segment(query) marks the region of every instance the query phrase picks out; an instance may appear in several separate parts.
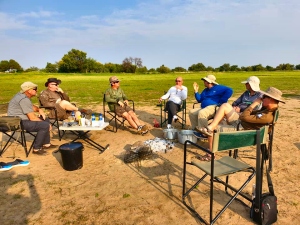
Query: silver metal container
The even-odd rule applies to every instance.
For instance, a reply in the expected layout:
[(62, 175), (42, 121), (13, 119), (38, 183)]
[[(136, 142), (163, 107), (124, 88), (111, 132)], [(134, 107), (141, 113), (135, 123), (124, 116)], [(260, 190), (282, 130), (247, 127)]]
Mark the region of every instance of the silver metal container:
[(194, 131), (192, 130), (182, 130), (178, 132), (178, 139), (179, 143), (184, 144), (185, 141), (188, 140), (192, 142), (197, 143), (197, 139), (193, 134)]
[(169, 129), (165, 129), (163, 130), (164, 134), (164, 138), (169, 140), (173, 140), (177, 139), (177, 135), (178, 131), (177, 129), (172, 129), (173, 128)]

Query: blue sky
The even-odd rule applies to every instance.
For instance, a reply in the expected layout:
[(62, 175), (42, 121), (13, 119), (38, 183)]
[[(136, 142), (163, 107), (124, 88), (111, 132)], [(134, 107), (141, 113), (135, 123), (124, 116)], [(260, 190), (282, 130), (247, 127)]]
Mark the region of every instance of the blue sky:
[(48, 1), (38, 0), (0, 0), (0, 60), (14, 59), (25, 69), (33, 66), (44, 68), (48, 62), (53, 63), (58, 61), (73, 48), (86, 52), (88, 56), (102, 63), (112, 62), (121, 64), (125, 57), (140, 57), (147, 68), (157, 68), (163, 64), (171, 69), (177, 66), (187, 68), (193, 64), (201, 62), (206, 66), (217, 67), (225, 63), (241, 66), (249, 66), (258, 64), (276, 66), (282, 63), (300, 64), (300, 0), (145, 0), (86, 0), (82, 1), (74, 0), (52, 0)]

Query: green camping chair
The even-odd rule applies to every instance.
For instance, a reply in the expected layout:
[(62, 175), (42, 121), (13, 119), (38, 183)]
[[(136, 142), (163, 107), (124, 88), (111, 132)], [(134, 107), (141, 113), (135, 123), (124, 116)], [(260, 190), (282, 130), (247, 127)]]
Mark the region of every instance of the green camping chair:
[[(251, 202), (252, 200), (248, 195), (242, 192), (243, 190), (255, 175), (256, 171), (254, 167), (231, 156), (233, 150), (244, 147), (252, 146), (256, 146), (257, 154), (260, 154), (261, 146), (266, 144), (268, 128), (268, 126), (264, 126), (259, 130), (251, 130), (227, 132), (218, 132), (214, 133), (213, 146), (212, 152), (205, 148), (187, 140), (184, 145), (183, 183), (182, 200), (185, 206), (199, 219), (206, 224), (213, 224), (235, 199), (242, 201), (236, 197), (240, 196)], [(210, 198), (209, 217), (208, 221), (197, 213), (198, 207), (193, 202), (191, 194), (193, 191), (197, 194), (201, 193), (205, 187), (205, 185), (200, 186), (206, 177), (210, 177), (208, 182), (209, 186)], [(229, 200), (221, 210), (214, 215), (213, 207), (214, 199), (214, 183), (218, 183), (225, 186), (225, 192), (230, 196)], [(187, 174), (192, 174), (187, 172), (187, 166), (189, 165), (194, 166), (202, 171), (203, 176), (188, 189), (186, 188), (187, 180)], [(243, 171), (243, 175), (246, 173), (250, 173), (246, 180), (238, 187), (233, 187), (233, 185), (229, 184), (229, 176)], [(195, 158), (187, 161), (187, 154), (192, 152), (194, 150), (202, 150), (205, 154), (210, 154), (212, 160), (209, 162), (201, 161)], [(225, 151), (229, 151), (229, 156), (224, 156), (218, 160), (214, 159), (217, 152), (223, 152)], [(230, 189), (234, 194), (229, 194), (228, 189)], [(193, 146), (192, 148), (188, 146)]]

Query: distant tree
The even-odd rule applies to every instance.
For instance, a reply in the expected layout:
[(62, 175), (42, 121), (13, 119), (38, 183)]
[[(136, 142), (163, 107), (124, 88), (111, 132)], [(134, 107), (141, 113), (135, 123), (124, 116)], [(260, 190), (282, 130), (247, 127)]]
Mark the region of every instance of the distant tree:
[(15, 69), (20, 72), (21, 71), (23, 71), (23, 69), (20, 65), (19, 63), (12, 59), (9, 60), (9, 65), (10, 69)]
[(156, 69), (157, 72), (162, 73), (170, 73), (171, 71), (169, 68), (163, 65)]
[(155, 68), (151, 68), (147, 71), (150, 73), (155, 73), (156, 71), (156, 69)]
[(252, 67), (252, 71), (263, 71), (266, 69), (260, 64), (256, 65), (253, 65)]
[(187, 70), (185, 68), (181, 67), (175, 67), (175, 68), (171, 70), (174, 72), (186, 72)]
[(129, 58), (125, 58), (122, 63), (123, 71), (123, 72), (128, 73), (135, 73), (137, 68), (141, 68), (143, 67), (141, 58), (136, 58), (138, 57), (132, 58), (134, 57), (127, 57)]
[(228, 63), (227, 63), (223, 64), (223, 65), (219, 67), (219, 70), (220, 72), (225, 71), (230, 71), (230, 64)]
[(27, 72), (39, 71), (39, 69), (40, 68), (36, 67), (33, 66), (28, 68), (24, 71)]
[(233, 65), (231, 66), (230, 67), (230, 71), (238, 71), (241, 69), (237, 66), (239, 65)]
[(286, 64), (281, 64), (276, 67), (276, 70), (294, 70), (294, 65), (288, 63)]
[(74, 73), (82, 73), (86, 72), (86, 53), (79, 50), (73, 49), (64, 55), (61, 61), (62, 61), (59, 65), (59, 72)]
[(203, 63), (196, 63), (198, 64), (194, 64), (187, 69), (190, 71), (206, 71), (206, 68)]
[(9, 62), (8, 60), (2, 60), (0, 63), (0, 71), (3, 72), (4, 72), (10, 69)]
[(141, 74), (143, 74), (147, 72), (148, 71), (146, 66), (139, 68), (137, 68), (135, 72)]
[(274, 71), (275, 69), (271, 66), (268, 65), (265, 67), (267, 71)]
[(213, 67), (209, 66), (205, 69), (208, 71), (214, 71), (215, 69)]
[(295, 66), (296, 71), (297, 70), (300, 70), (300, 64), (299, 64)]
[(112, 73), (117, 73), (117, 69), (118, 69), (116, 65), (117, 64), (109, 63), (105, 63), (104, 66), (104, 70), (107, 74), (107, 72)]
[(45, 72), (50, 73), (57, 73), (58, 71), (58, 63), (53, 64), (48, 62), (47, 63), (47, 64), (45, 68)]

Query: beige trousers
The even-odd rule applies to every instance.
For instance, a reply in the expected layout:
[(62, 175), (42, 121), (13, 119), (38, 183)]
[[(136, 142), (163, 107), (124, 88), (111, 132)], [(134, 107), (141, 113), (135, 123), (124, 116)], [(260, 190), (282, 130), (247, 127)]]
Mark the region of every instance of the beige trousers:
[(216, 105), (211, 105), (201, 109), (203, 108), (191, 109), (189, 112), (189, 116), (192, 128), (193, 130), (196, 126), (201, 127), (207, 127), (208, 125), (208, 121), (214, 117), (215, 115), (216, 109)]

